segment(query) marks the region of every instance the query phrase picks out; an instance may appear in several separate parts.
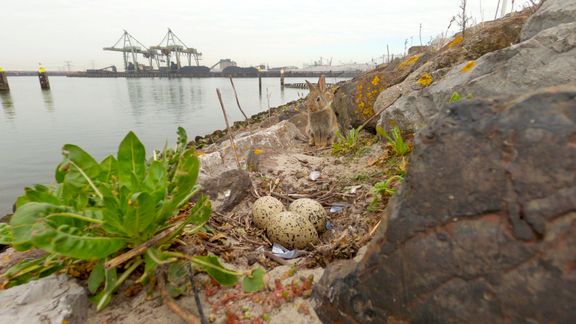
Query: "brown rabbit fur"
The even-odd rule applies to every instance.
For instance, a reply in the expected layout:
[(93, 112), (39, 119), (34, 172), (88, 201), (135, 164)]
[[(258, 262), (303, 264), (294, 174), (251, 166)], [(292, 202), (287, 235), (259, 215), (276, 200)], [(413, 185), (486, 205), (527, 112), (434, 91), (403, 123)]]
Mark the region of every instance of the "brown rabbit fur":
[(319, 148), (323, 148), (334, 143), (336, 137), (336, 133), (339, 129), (337, 118), (331, 106), (334, 95), (326, 86), (325, 78), (322, 74), (319, 79), (318, 84), (314, 85), (307, 81), (306, 82), (310, 91), (306, 99), (305, 105), (308, 112), (308, 122), (306, 130), (309, 140), (309, 145), (314, 145)]

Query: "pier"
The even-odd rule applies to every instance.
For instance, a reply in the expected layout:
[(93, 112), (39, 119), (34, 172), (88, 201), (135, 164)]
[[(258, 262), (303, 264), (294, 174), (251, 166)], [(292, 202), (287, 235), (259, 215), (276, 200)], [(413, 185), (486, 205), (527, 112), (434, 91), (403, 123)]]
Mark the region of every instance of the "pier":
[[(138, 73), (130, 72), (120, 72), (98, 71), (92, 72), (73, 72), (64, 74), (68, 77), (106, 78), (204, 78), (217, 77), (252, 78), (256, 78), (260, 77), (264, 78), (281, 77), (280, 71), (242, 72), (229, 73), (217, 72), (189, 73), (174, 71), (139, 71)], [(296, 77), (317, 78), (321, 75), (328, 77), (353, 77), (363, 72), (359, 71), (325, 71), (321, 72), (313, 71), (284, 71), (284, 78)], [(290, 87), (287, 83), (285, 87)]]
[[(308, 85), (305, 83), (287, 83), (283, 86), (287, 88), (302, 89), (308, 89)], [(329, 87), (333, 86), (335, 84), (327, 83), (326, 82), (326, 86)]]

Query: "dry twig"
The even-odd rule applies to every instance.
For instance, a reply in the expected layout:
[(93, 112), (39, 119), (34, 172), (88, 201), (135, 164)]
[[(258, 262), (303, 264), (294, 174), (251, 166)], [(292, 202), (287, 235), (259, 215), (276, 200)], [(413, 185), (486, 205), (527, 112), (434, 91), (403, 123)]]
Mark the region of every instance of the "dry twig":
[(127, 252), (120, 255), (105, 263), (106, 269), (114, 268), (135, 257), (145, 252), (146, 250), (170, 235), (178, 228), (178, 226), (174, 226), (158, 234), (146, 242), (135, 248)]
[(242, 109), (240, 105), (236, 89), (231, 75), (230, 77), (230, 81), (232, 86), (236, 101), (237, 104), (239, 109), (244, 116), (247, 122), (248, 122), (248, 118), (244, 111)]
[(221, 106), (225, 121), (227, 129), (226, 133), (230, 136), (229, 137), (231, 144), (232, 149), (237, 163), (238, 170), (242, 170), (234, 139), (234, 138), (232, 134), (232, 130), (230, 127), (227, 115), (224, 106), (221, 96), (220, 90), (216, 88), (217, 95)]

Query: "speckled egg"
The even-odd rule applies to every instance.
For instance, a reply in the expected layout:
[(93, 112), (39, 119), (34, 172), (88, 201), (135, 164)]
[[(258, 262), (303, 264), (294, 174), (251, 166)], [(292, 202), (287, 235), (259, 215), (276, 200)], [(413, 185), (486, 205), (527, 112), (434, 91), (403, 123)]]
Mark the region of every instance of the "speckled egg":
[(324, 232), (327, 220), (327, 214), (325, 210), (322, 205), (318, 202), (312, 199), (307, 198), (303, 198), (294, 201), (290, 205), (288, 209), (289, 211), (294, 212), (303, 216), (307, 217), (314, 226), (318, 233)]
[(257, 199), (254, 203), (252, 207), (253, 222), (258, 228), (265, 229), (267, 228), (269, 224), (271, 219), (276, 219), (276, 215), (283, 211), (284, 211), (284, 205), (277, 199), (273, 197), (269, 196), (264, 196)]
[(292, 248), (303, 249), (318, 241), (318, 234), (313, 225), (306, 217), (293, 212), (288, 211), (279, 213), (275, 221), (270, 223), (267, 230), (268, 238), (272, 241), (280, 244), (287, 248), (294, 249)]

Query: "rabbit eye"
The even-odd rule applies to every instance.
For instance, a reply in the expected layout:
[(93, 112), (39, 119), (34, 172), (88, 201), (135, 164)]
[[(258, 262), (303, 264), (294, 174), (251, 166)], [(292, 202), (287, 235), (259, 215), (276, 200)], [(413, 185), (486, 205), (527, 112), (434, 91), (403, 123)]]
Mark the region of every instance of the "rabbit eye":
[(320, 97), (317, 97), (316, 100), (318, 102), (320, 102)]

